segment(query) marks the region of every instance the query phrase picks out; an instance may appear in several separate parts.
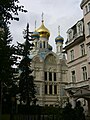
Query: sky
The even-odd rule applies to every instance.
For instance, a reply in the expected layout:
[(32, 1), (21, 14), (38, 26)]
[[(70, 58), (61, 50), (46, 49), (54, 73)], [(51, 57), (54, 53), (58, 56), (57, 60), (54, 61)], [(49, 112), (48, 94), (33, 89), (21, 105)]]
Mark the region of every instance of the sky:
[(24, 42), (23, 35), (23, 31), (26, 27), (27, 23), (29, 23), (30, 29), (30, 31), (34, 31), (35, 29), (35, 19), (36, 21), (36, 28), (39, 28), (41, 26), (42, 16), (42, 12), (44, 13), (43, 17), (45, 26), (50, 32), (49, 44), (53, 46), (53, 51), (56, 51), (55, 39), (58, 35), (58, 26), (60, 26), (60, 34), (64, 39), (64, 45), (65, 47), (65, 42), (67, 38), (67, 30), (80, 20), (83, 16), (83, 12), (81, 8), (80, 9), (80, 4), (82, 0), (18, 0), (21, 2), (18, 4), (23, 5), (24, 5), (24, 8), (29, 12), (25, 13), (19, 13), (18, 18), (19, 16), (19, 21), (11, 21), (11, 23), (10, 28), (13, 39), (13, 43), (16, 44), (18, 42), (22, 43)]

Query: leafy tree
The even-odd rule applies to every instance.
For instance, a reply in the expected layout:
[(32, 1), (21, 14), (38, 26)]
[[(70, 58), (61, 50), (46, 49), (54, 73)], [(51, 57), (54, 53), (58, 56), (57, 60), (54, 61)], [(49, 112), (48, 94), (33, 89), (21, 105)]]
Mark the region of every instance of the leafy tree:
[(20, 100), (21, 101), (25, 102), (28, 106), (29, 106), (31, 102), (35, 103), (36, 98), (35, 94), (36, 92), (35, 90), (34, 79), (32, 75), (31, 62), (32, 59), (28, 56), (30, 56), (30, 50), (34, 49), (33, 48), (33, 44), (29, 41), (32, 41), (29, 30), (29, 24), (27, 24), (27, 27), (25, 31), (24, 29), (24, 37), (25, 41), (24, 44), (22, 44), (18, 43), (19, 53), (20, 56), (21, 54), (22, 58), (22, 59), (19, 65), (20, 72), (19, 81), (20, 79), (19, 84)]

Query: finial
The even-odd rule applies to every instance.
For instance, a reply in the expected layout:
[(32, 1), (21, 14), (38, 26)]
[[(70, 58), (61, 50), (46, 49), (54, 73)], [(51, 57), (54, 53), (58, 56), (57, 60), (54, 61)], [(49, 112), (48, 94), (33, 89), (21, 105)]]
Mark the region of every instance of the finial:
[(60, 24), (58, 27), (58, 35), (60, 35)]
[(42, 11), (42, 23), (44, 22), (43, 15), (44, 17), (44, 13)]
[(35, 19), (35, 31), (36, 29), (36, 23), (37, 21)]
[(27, 23), (27, 28), (29, 28), (29, 23)]

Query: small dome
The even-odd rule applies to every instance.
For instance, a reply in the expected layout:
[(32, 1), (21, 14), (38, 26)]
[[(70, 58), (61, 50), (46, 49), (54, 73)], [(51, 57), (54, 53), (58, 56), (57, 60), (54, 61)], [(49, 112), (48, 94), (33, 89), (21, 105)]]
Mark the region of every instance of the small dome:
[(32, 32), (34, 33), (30, 36), (33, 38), (37, 38), (38, 40), (40, 36), (38, 32), (34, 31), (36, 32)]
[(50, 34), (49, 30), (45, 27), (43, 21), (42, 24), (36, 31), (40, 34), (40, 37), (44, 37), (49, 38)]
[(48, 48), (51, 52), (52, 49), (52, 46), (48, 44)]
[(64, 39), (64, 38), (59, 35), (55, 38), (55, 41), (56, 43), (59, 42), (63, 43)]

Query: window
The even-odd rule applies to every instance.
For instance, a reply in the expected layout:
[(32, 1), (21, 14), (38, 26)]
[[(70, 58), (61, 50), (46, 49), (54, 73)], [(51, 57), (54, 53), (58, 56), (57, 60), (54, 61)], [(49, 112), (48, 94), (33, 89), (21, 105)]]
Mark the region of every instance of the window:
[(80, 35), (82, 31), (82, 24), (79, 23), (78, 26), (78, 34)]
[(52, 94), (52, 85), (49, 85), (49, 94)]
[(68, 36), (70, 41), (72, 38), (72, 31), (69, 31)]
[(57, 85), (54, 85), (54, 94), (57, 94)]
[(90, 11), (90, 4), (89, 2), (88, 7), (89, 13)]
[(54, 81), (56, 81), (56, 73), (54, 73)]
[(72, 82), (76, 82), (75, 71), (73, 71), (71, 72), (72, 76)]
[(45, 40), (43, 43), (43, 48), (45, 48)]
[(45, 85), (45, 94), (47, 94), (47, 85)]
[(88, 10), (87, 4), (85, 7), (85, 14), (87, 14)]
[(44, 80), (47, 80), (47, 72), (44, 72)]
[(71, 61), (74, 60), (74, 50), (72, 50), (70, 51)]
[(90, 21), (88, 24), (88, 35), (90, 35)]
[(81, 50), (81, 56), (85, 55), (85, 47), (83, 43), (81, 46), (80, 44)]
[(87, 70), (85, 65), (84, 67), (82, 67), (83, 79), (83, 80), (87, 80)]
[(52, 81), (52, 74), (53, 73), (49, 72), (49, 81)]

